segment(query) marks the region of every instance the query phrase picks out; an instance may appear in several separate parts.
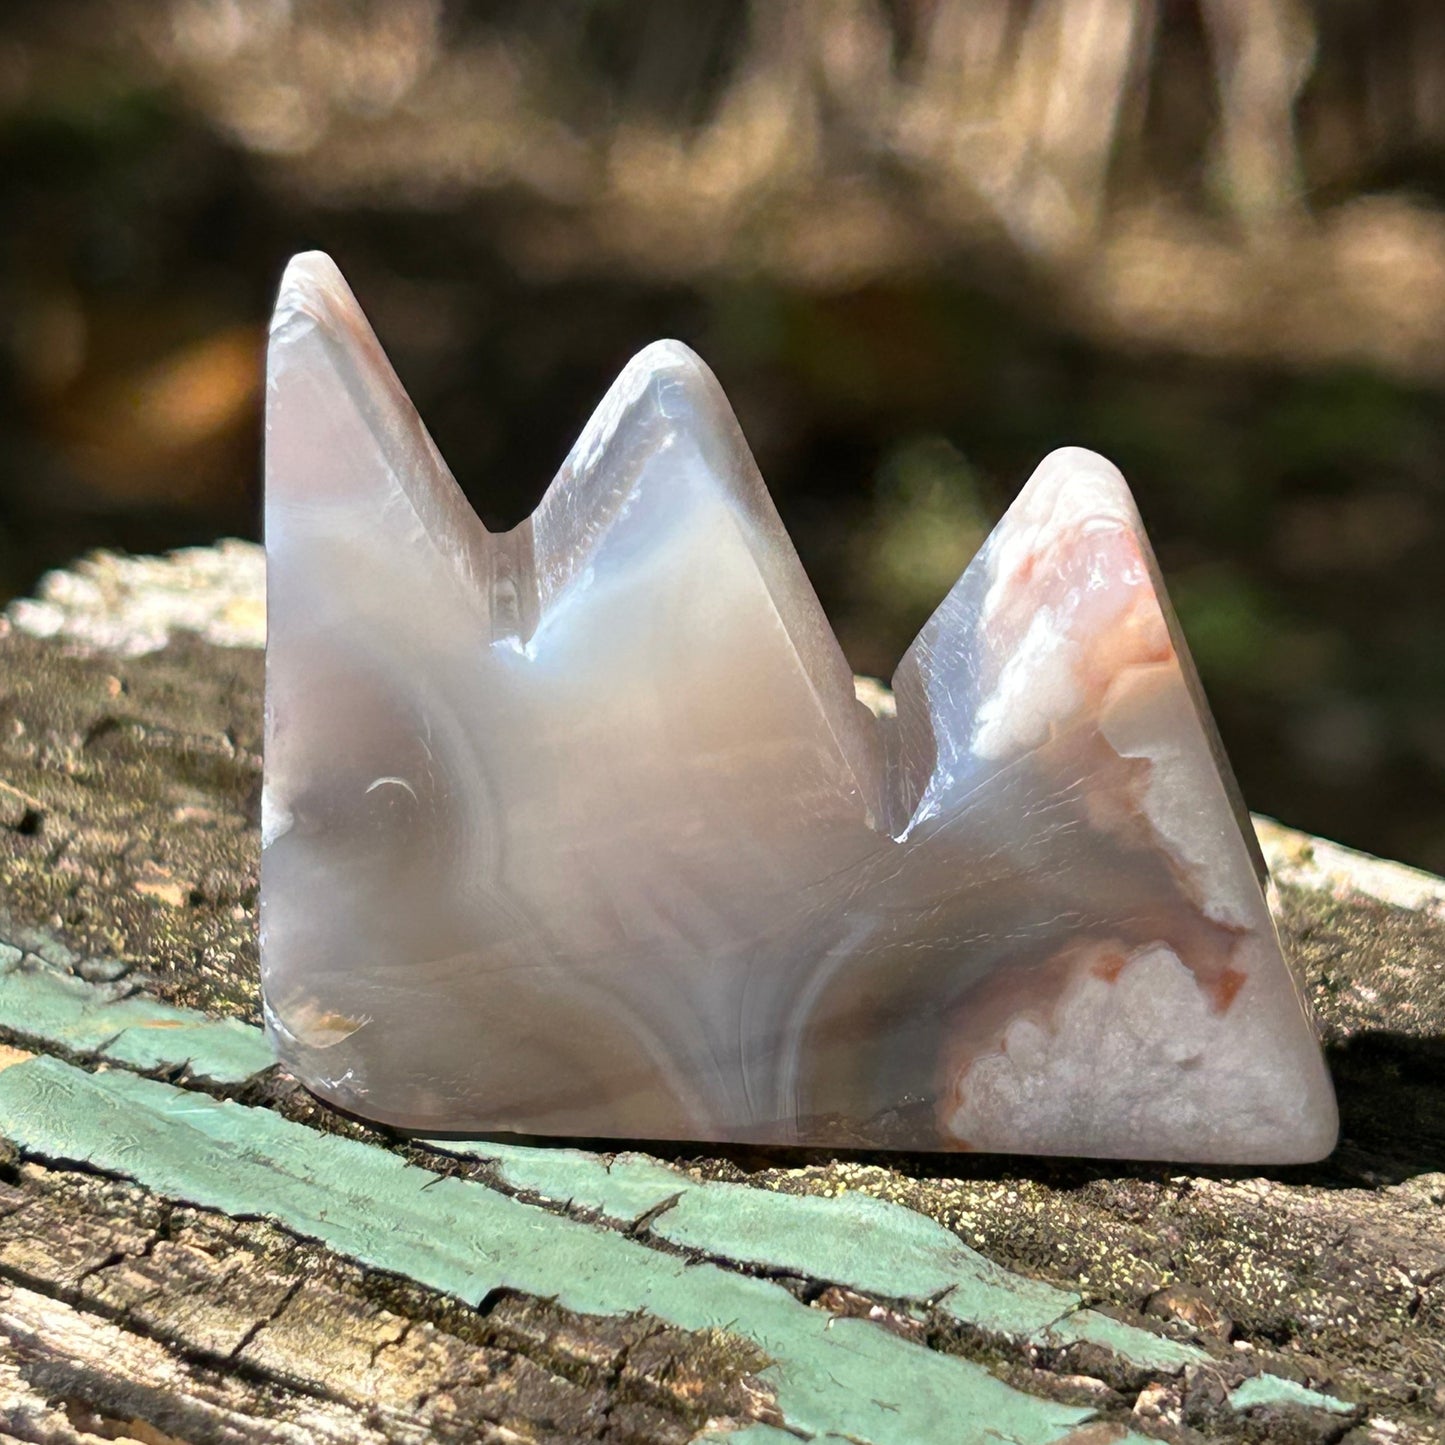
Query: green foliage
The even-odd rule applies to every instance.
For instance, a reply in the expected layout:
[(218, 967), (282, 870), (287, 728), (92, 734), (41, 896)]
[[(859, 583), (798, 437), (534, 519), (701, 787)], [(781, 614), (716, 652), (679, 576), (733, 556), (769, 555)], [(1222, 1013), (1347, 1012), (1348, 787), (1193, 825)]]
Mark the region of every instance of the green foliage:
[(942, 437), (928, 436), (907, 440), (886, 454), (876, 476), (874, 491), (874, 528), (863, 541), (864, 579), (872, 603), (905, 618), (925, 616), (939, 603), (975, 553), (991, 526), (990, 509), (984, 505), (977, 475), (962, 454)]

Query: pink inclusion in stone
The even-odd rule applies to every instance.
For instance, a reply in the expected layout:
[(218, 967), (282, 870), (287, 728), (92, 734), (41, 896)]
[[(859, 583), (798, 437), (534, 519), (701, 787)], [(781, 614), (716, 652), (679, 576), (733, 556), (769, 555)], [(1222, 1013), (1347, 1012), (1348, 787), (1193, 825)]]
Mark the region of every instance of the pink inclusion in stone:
[(1337, 1138), (1333, 1088), (1267, 908), (1262, 863), (1128, 489), (1112, 465), (1075, 448), (1048, 456), (898, 666), (895, 717), (868, 712), (716, 380), (685, 346), (654, 344), (624, 368), (532, 516), (507, 534), (488, 533), (458, 490), (336, 268), (314, 253), (294, 260), (282, 285), (269, 351), (266, 506), (269, 629), (262, 881), (262, 974), (267, 1024), (281, 1061), (318, 1095), (359, 1115), (411, 1130), (1040, 1153), (1277, 1165), (1323, 1157)]

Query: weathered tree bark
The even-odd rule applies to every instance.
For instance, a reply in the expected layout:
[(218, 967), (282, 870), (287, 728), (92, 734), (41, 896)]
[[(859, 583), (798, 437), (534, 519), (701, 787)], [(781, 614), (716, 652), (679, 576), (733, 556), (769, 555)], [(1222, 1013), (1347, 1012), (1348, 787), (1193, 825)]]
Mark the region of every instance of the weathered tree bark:
[(1265, 1172), (994, 1158), (674, 1152), (660, 1162), (554, 1150), (431, 1148), (340, 1118), (258, 1055), (255, 925), (261, 706), (259, 558), (234, 544), (161, 563), (91, 563), (0, 624), (0, 1132), (0, 1324), (0, 1433), (31, 1441), (686, 1440), (708, 1432), (895, 1439), (1431, 1440), (1445, 1438), (1445, 883), (1262, 823), (1287, 941), (1321, 1022), (1344, 1114), (1341, 1148), (1321, 1166)]

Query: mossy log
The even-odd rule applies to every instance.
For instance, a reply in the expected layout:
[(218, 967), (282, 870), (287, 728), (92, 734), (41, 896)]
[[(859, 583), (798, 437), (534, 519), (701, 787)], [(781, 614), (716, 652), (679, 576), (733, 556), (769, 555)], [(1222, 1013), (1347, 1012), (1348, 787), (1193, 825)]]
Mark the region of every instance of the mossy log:
[(0, 1159), (0, 1434), (31, 1441), (665, 1441), (826, 1437), (862, 1441), (1425, 1441), (1445, 1438), (1445, 882), (1260, 821), (1286, 940), (1321, 1022), (1343, 1112), (1341, 1147), (1321, 1165), (1264, 1172), (1001, 1158), (672, 1150), (665, 1157), (404, 1139), (336, 1115), (271, 1066), (259, 1033), (255, 943), (261, 719), (261, 561), (255, 548), (232, 543), (163, 560), (92, 559), (0, 622)]

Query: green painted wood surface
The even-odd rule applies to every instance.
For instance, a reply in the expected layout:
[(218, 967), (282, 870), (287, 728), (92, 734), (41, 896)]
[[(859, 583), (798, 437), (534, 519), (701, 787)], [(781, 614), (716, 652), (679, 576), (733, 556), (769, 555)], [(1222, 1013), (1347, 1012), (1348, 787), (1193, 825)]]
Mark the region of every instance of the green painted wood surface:
[(1325, 1411), (1332, 1414), (1349, 1414), (1351, 1407), (1335, 1398), (1290, 1379), (1267, 1375), (1261, 1375), (1245, 1380), (1230, 1393), (1229, 1402), (1234, 1409), (1241, 1410), (1263, 1407), (1294, 1406)]
[(766, 1370), (788, 1423), (804, 1432), (893, 1445), (963, 1445), (969, 1441), (1039, 1445), (1063, 1439), (1092, 1412), (1025, 1396), (967, 1360), (920, 1347), (865, 1320), (829, 1318), (769, 1281), (686, 1260), (518, 1200), (478, 1183), (432, 1174), (376, 1147), (316, 1132), (265, 1110), (223, 1101), (117, 1070), (94, 1073), (42, 1055), (0, 1069), (0, 1124), (13, 1143), (42, 1158), (85, 1164), (130, 1178), (160, 1194), (236, 1216), (262, 1215), (376, 1269), (392, 1271), (476, 1305), (498, 1288), (554, 1298), (566, 1308), (589, 1314), (649, 1313), (684, 1328), (733, 1331), (757, 1343), (774, 1363)]
[(0, 1020), (14, 1035), (85, 1057), (102, 1059), (146, 1071), (162, 1068), (187, 1068), (193, 1077), (217, 1084), (237, 1084), (270, 1066), (273, 1060), (261, 1031), (235, 1020), (215, 1020), (195, 1011), (172, 1007), (142, 996), (120, 996), (115, 989), (94, 985), (20, 956), (12, 949), (8, 961), (0, 957)]
[[(412, 1167), (384, 1149), (316, 1132), (271, 1113), (133, 1076), (126, 1069), (184, 1068), (186, 1079), (237, 1084), (272, 1063), (261, 1030), (84, 982), (13, 951), (0, 961), (0, 1025), (12, 1038), (124, 1067), (95, 1074), (43, 1056), (0, 1071), (0, 1133), (39, 1156), (114, 1170), (166, 1196), (234, 1214), (261, 1214), (373, 1267), (390, 1270), (474, 1304), (499, 1287), (553, 1298), (579, 1312), (609, 1315), (642, 1309), (683, 1327), (736, 1330), (768, 1353), (789, 1424), (875, 1442), (961, 1440), (958, 1411), (995, 1431), (976, 1438), (1023, 1442), (1061, 1439), (1091, 1412), (1025, 1396), (966, 1360), (929, 1350), (862, 1319), (831, 1319), (770, 1282), (656, 1250), (621, 1233), (557, 1213), (562, 1205), (626, 1225), (645, 1218), (649, 1235), (691, 1251), (847, 1286), (923, 1315), (926, 1304), (988, 1333), (1051, 1347), (1089, 1341), (1142, 1368), (1169, 1372), (1208, 1361), (1206, 1352), (1089, 1310), (1077, 1294), (1007, 1271), (963, 1244), (951, 1231), (912, 1210), (864, 1195), (808, 1196), (695, 1180), (652, 1159), (484, 1141), (429, 1140), (429, 1148), (492, 1162), (502, 1183), (523, 1198)], [(1270, 1377), (1230, 1397), (1236, 1409), (1295, 1403), (1347, 1412), (1344, 1401)]]
[(682, 1246), (809, 1277), (829, 1279), (868, 1294), (920, 1304), (929, 1300), (960, 1322), (1016, 1339), (1056, 1346), (1083, 1340), (1096, 1343), (1143, 1367), (1168, 1370), (1208, 1360), (1206, 1351), (1120, 1322), (1086, 1308), (1078, 1295), (1012, 1273), (967, 1247), (951, 1231), (912, 1210), (864, 1195), (797, 1196), (723, 1183), (703, 1184), (645, 1158), (624, 1155), (607, 1160), (580, 1151), (481, 1142), (431, 1141), (437, 1148), (493, 1160), (507, 1186), (557, 1202), (569, 1202), (624, 1223), (659, 1210), (648, 1226), (651, 1233)]

